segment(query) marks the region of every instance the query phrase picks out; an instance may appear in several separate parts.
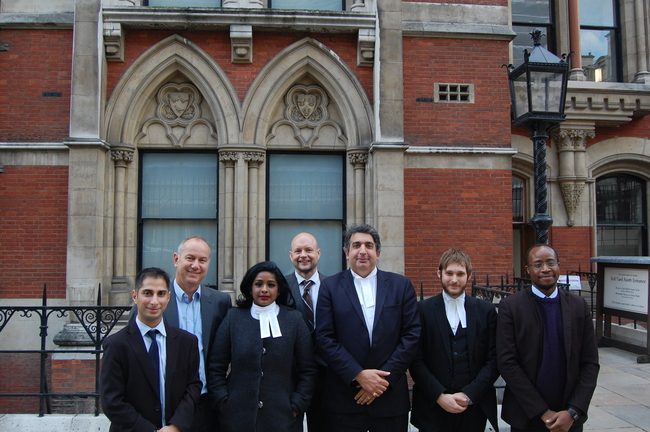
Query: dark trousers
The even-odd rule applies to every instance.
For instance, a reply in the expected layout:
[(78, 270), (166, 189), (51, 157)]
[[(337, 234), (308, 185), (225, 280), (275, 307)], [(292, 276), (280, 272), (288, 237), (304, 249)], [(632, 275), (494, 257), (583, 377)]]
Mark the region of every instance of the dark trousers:
[[(470, 405), (464, 412), (455, 414), (446, 412), (438, 417), (442, 421), (432, 424), (418, 425), (420, 432), (432, 432), (436, 431), (451, 432), (483, 432), (486, 426), (487, 418), (482, 409), (475, 405)], [(438, 406), (436, 409), (440, 409)]]
[(218, 424), (215, 420), (215, 415), (212, 409), (207, 393), (201, 395), (196, 406), (194, 419), (188, 432), (218, 432)]
[[(530, 421), (528, 427), (525, 429), (518, 429), (511, 426), (511, 432), (548, 432), (548, 430), (540, 418), (539, 422)], [(583, 425), (573, 425), (569, 430), (569, 432), (583, 432)]]
[(392, 417), (374, 417), (366, 413), (341, 414), (337, 413), (328, 413), (329, 421), (329, 432), (407, 432), (408, 428), (408, 414)]
[(306, 412), (307, 423), (309, 432), (329, 432), (328, 423), (329, 414), (325, 411), (323, 398), (324, 392), (324, 384), (326, 380), (326, 367), (319, 367), (319, 371), (316, 380), (314, 392), (309, 407)]

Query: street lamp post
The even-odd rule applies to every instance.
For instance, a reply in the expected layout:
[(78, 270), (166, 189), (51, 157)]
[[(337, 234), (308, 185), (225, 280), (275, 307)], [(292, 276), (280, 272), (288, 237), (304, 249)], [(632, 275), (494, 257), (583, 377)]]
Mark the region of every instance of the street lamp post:
[(546, 162), (546, 142), (548, 138), (548, 130), (553, 126), (565, 120), (564, 110), (569, 68), (567, 63), (541, 46), (540, 40), (543, 35), (539, 29), (535, 29), (531, 34), (534, 46), (531, 52), (524, 50), (524, 62), (516, 68), (509, 64), (508, 69), (514, 127), (522, 126), (529, 130), (534, 149), (535, 214), (530, 221), (536, 231), (536, 242), (542, 244), (548, 244), (548, 231), (553, 222), (548, 213)]

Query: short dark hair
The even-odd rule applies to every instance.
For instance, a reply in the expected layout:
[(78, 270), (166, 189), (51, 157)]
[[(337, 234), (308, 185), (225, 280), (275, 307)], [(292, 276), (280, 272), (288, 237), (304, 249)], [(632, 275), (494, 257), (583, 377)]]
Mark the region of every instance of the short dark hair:
[(290, 289), (287, 281), (276, 263), (271, 261), (266, 261), (253, 265), (245, 274), (240, 285), (240, 295), (236, 302), (238, 307), (249, 308), (253, 305), (252, 291), (252, 287), (257, 275), (261, 272), (269, 272), (273, 274), (278, 285), (278, 296), (276, 300), (276, 304), (286, 305), (289, 297)]
[(150, 267), (141, 270), (137, 273), (135, 281), (135, 288), (136, 294), (141, 287), (142, 287), (143, 283), (146, 278), (161, 278), (165, 281), (168, 291), (171, 283), (169, 275), (163, 270), (159, 268), (155, 267)]
[(472, 266), (471, 261), (469, 257), (466, 253), (462, 251), (457, 249), (452, 248), (443, 253), (440, 259), (439, 264), (439, 270), (443, 271), (451, 264), (456, 264), (463, 265), (466, 269), (467, 274), (471, 276), (472, 270)]
[(525, 258), (525, 264), (527, 267), (530, 263), (529, 262), (529, 257), (532, 250), (541, 247), (547, 247), (554, 251), (556, 259), (559, 263), (559, 256), (557, 250), (551, 246), (546, 244), (539, 243), (530, 247), (527, 251), (524, 258)]
[(351, 238), (354, 234), (359, 233), (363, 233), (370, 234), (373, 238), (375, 245), (376, 251), (381, 251), (381, 244), (380, 237), (376, 229), (370, 225), (364, 224), (359, 225), (353, 224), (346, 228), (344, 235), (344, 246), (343, 248), (346, 252), (350, 250), (350, 244)]

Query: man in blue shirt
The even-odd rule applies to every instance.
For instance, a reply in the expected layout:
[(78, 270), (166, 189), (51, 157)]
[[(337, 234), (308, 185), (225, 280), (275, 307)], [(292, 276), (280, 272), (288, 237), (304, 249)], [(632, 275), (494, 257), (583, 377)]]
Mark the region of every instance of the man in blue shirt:
[(170, 287), (171, 299), (164, 314), (165, 322), (171, 326), (178, 327), (197, 336), (200, 355), (199, 375), (203, 384), (193, 423), (190, 429), (182, 432), (214, 432), (218, 426), (209, 402), (207, 391), (206, 366), (217, 329), (225, 317), (232, 304), (231, 296), (201, 284), (209, 269), (211, 249), (206, 240), (198, 236), (194, 236), (184, 239), (179, 245), (177, 251), (172, 257), (176, 268), (175, 278)]

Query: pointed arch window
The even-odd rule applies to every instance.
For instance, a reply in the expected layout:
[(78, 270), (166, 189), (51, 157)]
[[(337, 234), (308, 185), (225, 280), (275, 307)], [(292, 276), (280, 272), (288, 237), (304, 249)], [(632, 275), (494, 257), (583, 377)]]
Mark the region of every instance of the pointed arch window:
[(318, 267), (323, 274), (331, 275), (343, 270), (342, 234), (344, 225), (345, 205), (345, 155), (341, 153), (329, 154), (313, 153), (268, 153), (267, 208), (267, 249), (267, 257), (278, 264), (285, 274), (293, 270), (288, 254), (293, 237), (301, 232), (308, 232), (315, 236), (322, 252)]
[(206, 284), (217, 285), (217, 258), (216, 253), (218, 225), (217, 218), (217, 199), (218, 191), (217, 182), (218, 162), (217, 155), (213, 153), (151, 153), (141, 153), (140, 204), (140, 268), (155, 266), (164, 269), (173, 277), (175, 273), (172, 257), (179, 243), (185, 238), (196, 235), (202, 236), (211, 245), (211, 259), (212, 263), (204, 280)]

